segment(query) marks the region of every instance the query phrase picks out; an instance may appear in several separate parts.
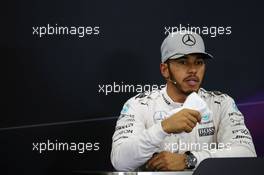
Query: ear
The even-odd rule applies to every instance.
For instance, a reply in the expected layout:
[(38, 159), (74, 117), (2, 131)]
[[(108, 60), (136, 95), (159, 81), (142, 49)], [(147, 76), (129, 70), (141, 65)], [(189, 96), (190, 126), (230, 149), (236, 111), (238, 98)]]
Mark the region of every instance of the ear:
[(169, 78), (168, 64), (164, 63), (161, 63), (160, 66), (160, 70), (162, 75), (165, 79)]

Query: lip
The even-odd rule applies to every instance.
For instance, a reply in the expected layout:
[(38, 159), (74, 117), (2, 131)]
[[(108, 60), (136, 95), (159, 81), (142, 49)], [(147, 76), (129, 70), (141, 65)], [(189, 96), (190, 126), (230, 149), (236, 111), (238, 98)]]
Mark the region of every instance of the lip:
[(195, 76), (190, 76), (192, 77), (188, 77), (183, 80), (185, 81), (194, 81), (199, 82), (199, 78)]
[(198, 77), (187, 77), (187, 78), (183, 80), (190, 86), (196, 86), (199, 82), (199, 81)]

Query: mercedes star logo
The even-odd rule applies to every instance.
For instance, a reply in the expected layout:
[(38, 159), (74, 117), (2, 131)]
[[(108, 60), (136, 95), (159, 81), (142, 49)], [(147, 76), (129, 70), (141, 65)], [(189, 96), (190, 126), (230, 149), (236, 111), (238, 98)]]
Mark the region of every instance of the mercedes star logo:
[(195, 45), (196, 41), (193, 35), (191, 34), (185, 34), (182, 39), (182, 42), (186, 45), (191, 46)]

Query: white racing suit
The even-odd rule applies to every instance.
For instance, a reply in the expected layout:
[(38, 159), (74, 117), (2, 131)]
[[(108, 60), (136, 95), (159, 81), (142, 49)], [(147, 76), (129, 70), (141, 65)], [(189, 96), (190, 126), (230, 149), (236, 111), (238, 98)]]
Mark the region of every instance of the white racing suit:
[(116, 170), (121, 171), (134, 171), (147, 162), (151, 158), (153, 154), (163, 151), (168, 151), (178, 153), (183, 153), (187, 151), (191, 151), (197, 159), (197, 166), (203, 159), (214, 157), (256, 157), (256, 153), (250, 132), (245, 125), (243, 115), (238, 109), (233, 99), (227, 95), (219, 92), (215, 92), (207, 91), (201, 88), (199, 89), (198, 94), (206, 103), (211, 112), (210, 115), (202, 116), (201, 122), (196, 125), (190, 133), (169, 134), (164, 131), (161, 126), (161, 121), (170, 116), (168, 114), (173, 110), (182, 107), (182, 103), (176, 103), (168, 96), (166, 86), (160, 90), (155, 90), (151, 92), (142, 93), (128, 100), (124, 105), (119, 118), (116, 124), (115, 132), (113, 138), (111, 156), (111, 161)]

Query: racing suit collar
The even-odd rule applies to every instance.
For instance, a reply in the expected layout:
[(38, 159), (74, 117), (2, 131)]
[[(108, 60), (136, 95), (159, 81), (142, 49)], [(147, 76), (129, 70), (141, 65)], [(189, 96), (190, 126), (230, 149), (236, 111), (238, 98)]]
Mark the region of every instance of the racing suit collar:
[[(162, 95), (162, 97), (164, 101), (167, 105), (172, 106), (174, 108), (180, 107), (184, 104), (183, 103), (175, 102), (170, 98), (167, 92), (167, 83), (164, 88), (161, 89)], [(205, 89), (201, 88), (200, 87), (197, 93), (201, 98), (203, 92), (205, 92)]]
[(167, 92), (167, 85), (165, 85), (165, 87), (161, 89), (162, 95), (162, 97), (164, 101), (167, 105), (174, 107), (172, 108), (177, 108), (182, 106), (183, 104), (184, 103), (175, 102), (170, 98)]

